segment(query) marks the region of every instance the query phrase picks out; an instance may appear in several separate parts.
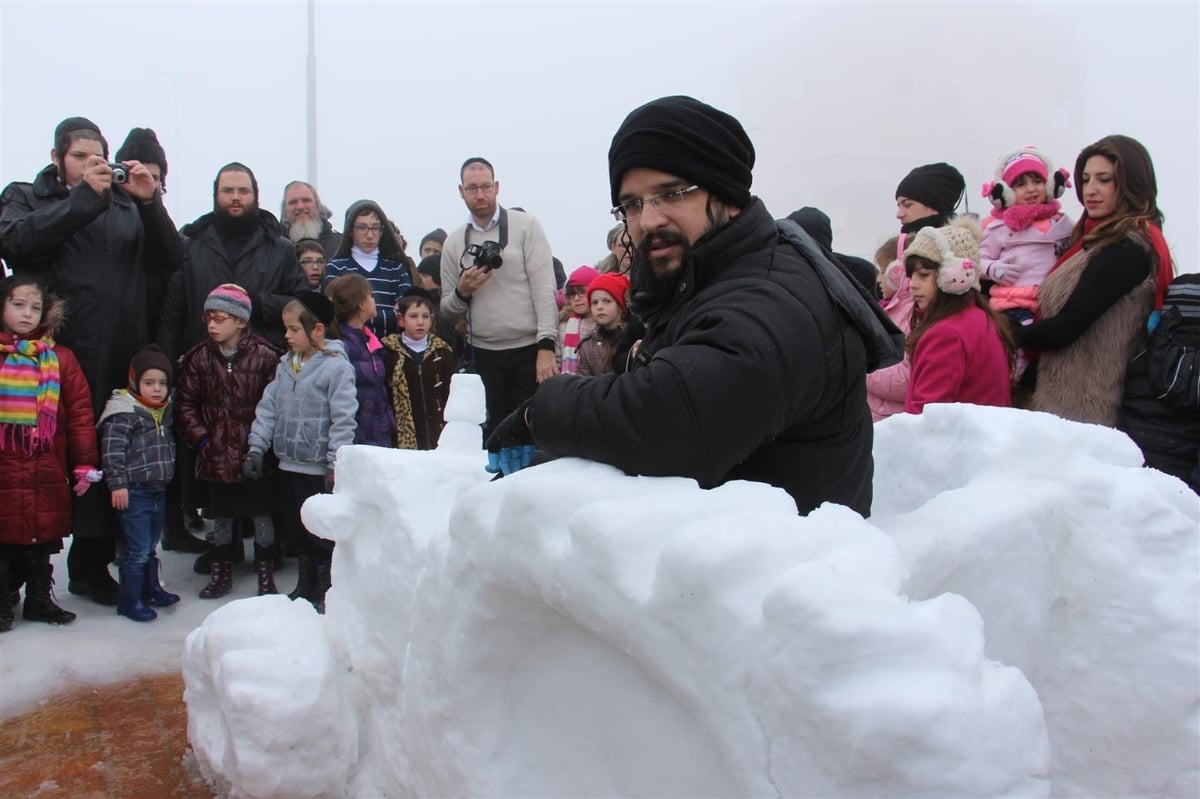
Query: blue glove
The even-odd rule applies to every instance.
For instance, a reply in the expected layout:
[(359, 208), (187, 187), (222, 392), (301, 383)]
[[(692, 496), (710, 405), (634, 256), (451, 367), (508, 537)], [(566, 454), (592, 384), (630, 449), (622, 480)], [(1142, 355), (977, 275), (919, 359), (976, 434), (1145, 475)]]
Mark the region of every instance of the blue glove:
[(503, 448), (498, 452), (488, 452), (488, 464), (484, 469), (489, 473), (507, 476), (528, 466), (532, 460), (536, 449), (534, 445), (523, 445)]
[(489, 454), (489, 460), (486, 469), (489, 473), (508, 475), (528, 466), (532, 459), (535, 448), (529, 420), (530, 401), (526, 400), (498, 424), (485, 443)]

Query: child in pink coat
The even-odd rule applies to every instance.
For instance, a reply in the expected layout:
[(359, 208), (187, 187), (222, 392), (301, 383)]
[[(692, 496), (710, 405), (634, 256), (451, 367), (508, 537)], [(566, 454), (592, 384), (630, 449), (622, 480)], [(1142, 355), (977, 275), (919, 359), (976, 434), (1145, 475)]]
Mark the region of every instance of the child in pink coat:
[(979, 290), (978, 229), (970, 219), (962, 219), (947, 227), (920, 229), (903, 255), (915, 308), (913, 326), (905, 344), (912, 363), (904, 411), (919, 414), (931, 402), (954, 402), (1007, 407), (1011, 405), (1012, 337), (1006, 321), (990, 308)]
[[(906, 336), (910, 332), (913, 301), (910, 291), (910, 281), (906, 274), (903, 259), (904, 246), (909, 236), (903, 233), (884, 242), (875, 254), (875, 261), (880, 270), (879, 284), (882, 297), (881, 306), (887, 316)], [(910, 362), (907, 356), (899, 363), (869, 373), (866, 378), (867, 398), (873, 421), (878, 422), (889, 416), (903, 412), (910, 372)]]
[(998, 160), (994, 181), (983, 185), (983, 196), (993, 204), (991, 216), (982, 220), (983, 235), (979, 246), (983, 277), (994, 282), (990, 292), (991, 307), (1007, 315), (1015, 326), (1031, 325), (1037, 311), (1037, 291), (1072, 233), (1074, 222), (1062, 212), (1058, 200), (1070, 183), (1069, 172), (1061, 168), (1056, 171), (1049, 159), (1034, 147), (1023, 147), (1006, 154)]

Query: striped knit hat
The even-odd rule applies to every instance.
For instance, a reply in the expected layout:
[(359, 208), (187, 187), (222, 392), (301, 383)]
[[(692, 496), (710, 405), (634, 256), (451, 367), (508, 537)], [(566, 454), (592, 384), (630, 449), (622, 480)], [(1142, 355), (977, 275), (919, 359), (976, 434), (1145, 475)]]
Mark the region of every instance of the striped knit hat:
[(209, 293), (204, 305), (204, 312), (214, 311), (223, 312), (249, 322), (252, 310), (252, 302), (247, 292), (237, 284), (227, 283), (218, 286)]

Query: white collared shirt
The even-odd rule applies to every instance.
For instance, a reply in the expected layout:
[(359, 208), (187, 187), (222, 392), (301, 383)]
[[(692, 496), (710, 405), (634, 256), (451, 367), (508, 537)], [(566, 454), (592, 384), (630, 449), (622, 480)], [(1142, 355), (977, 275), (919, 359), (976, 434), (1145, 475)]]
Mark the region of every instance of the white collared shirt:
[(468, 224), (477, 231), (482, 233), (486, 232), (494, 227), (498, 224), (501, 208), (497, 202), (496, 209), (488, 226), (485, 228), (479, 226), (472, 215), (468, 214)]

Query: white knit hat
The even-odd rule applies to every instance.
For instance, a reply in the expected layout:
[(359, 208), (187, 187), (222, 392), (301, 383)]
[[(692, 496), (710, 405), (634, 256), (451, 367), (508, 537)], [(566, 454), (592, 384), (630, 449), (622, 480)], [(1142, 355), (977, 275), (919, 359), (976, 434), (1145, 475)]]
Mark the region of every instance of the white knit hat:
[(980, 257), (979, 242), (981, 236), (978, 224), (969, 217), (958, 217), (951, 225), (939, 228), (924, 228), (919, 230), (904, 253), (905, 261), (911, 256), (922, 257), (938, 265), (937, 284), (940, 291), (948, 294), (961, 295), (980, 287), (980, 271), (978, 263)]

